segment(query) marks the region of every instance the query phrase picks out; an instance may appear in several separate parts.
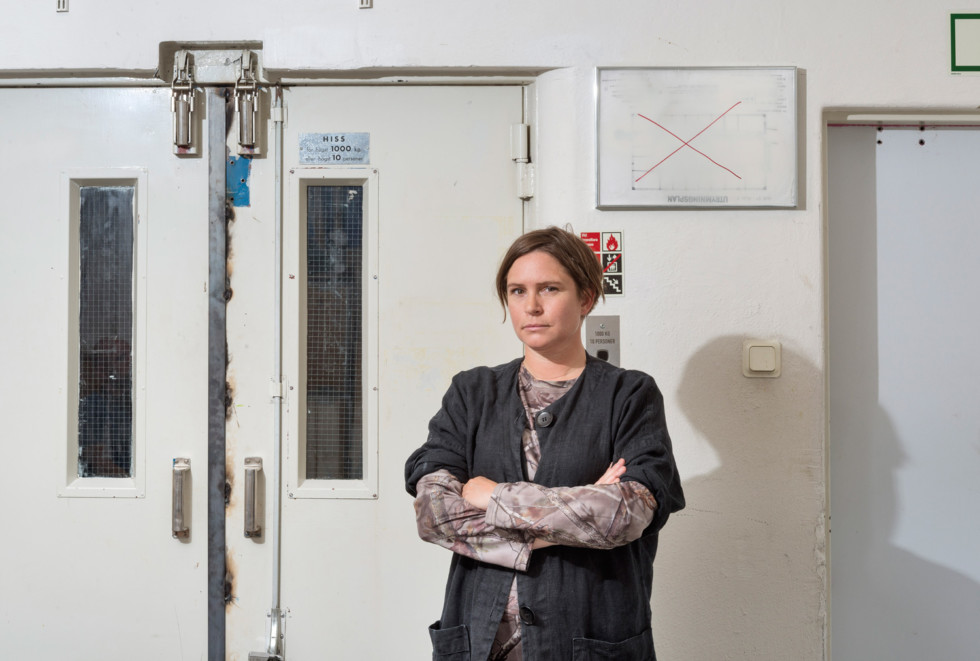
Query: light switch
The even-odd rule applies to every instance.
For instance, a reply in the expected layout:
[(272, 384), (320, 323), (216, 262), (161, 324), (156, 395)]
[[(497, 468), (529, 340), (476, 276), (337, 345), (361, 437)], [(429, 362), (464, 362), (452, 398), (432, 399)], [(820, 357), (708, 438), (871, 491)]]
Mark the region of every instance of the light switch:
[(779, 341), (745, 340), (743, 344), (743, 374), (747, 377), (753, 377), (774, 378), (780, 376), (781, 368), (781, 350)]

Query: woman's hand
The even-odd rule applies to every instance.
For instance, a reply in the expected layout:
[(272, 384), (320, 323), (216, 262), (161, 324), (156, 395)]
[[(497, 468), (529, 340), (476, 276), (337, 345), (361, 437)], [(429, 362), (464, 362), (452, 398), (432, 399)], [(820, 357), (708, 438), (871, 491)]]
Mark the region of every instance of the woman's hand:
[(497, 483), (480, 475), (469, 480), (463, 485), (462, 494), (463, 498), (471, 505), (480, 509), (486, 510), (489, 504), (494, 489), (497, 485)]
[[(605, 472), (594, 484), (601, 485), (616, 484), (620, 482), (620, 477), (625, 473), (626, 469), (625, 460), (621, 458), (616, 462), (610, 465)], [(532, 543), (532, 550), (544, 548), (556, 545), (555, 543), (547, 541), (541, 538), (535, 538)]]
[[(485, 477), (477, 476), (467, 481), (462, 488), (462, 496), (466, 502), (479, 509), (486, 510), (488, 506), (497, 483)], [(609, 466), (605, 472), (594, 484), (598, 485), (618, 484), (626, 469), (625, 460), (621, 458)], [(554, 544), (541, 539), (535, 539), (532, 548), (542, 548)]]
[(618, 461), (610, 465), (606, 472), (593, 484), (600, 485), (616, 484), (620, 482), (620, 478), (626, 471), (625, 460), (621, 458)]

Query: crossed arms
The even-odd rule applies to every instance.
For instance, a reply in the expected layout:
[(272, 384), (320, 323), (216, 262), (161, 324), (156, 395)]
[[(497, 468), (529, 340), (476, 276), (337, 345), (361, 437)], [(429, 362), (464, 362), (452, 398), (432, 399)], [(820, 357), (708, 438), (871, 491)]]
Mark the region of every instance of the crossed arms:
[(636, 481), (619, 482), (625, 470), (625, 462), (619, 459), (592, 485), (548, 488), (532, 482), (496, 483), (484, 477), (475, 477), (463, 483), (446, 470), (438, 470), (418, 480), (415, 506), (419, 535), (424, 540), (481, 561), (522, 571), (526, 570), (532, 550), (554, 545), (607, 549), (623, 545), (638, 539), (653, 519), (657, 504), (651, 492)]

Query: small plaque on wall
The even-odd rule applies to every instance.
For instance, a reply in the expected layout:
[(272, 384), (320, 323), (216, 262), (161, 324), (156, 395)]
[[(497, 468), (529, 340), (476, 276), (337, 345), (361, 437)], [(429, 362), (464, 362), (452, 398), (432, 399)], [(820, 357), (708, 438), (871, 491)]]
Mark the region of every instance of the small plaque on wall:
[(619, 315), (611, 316), (588, 315), (585, 320), (586, 330), (586, 351), (591, 355), (620, 367), (620, 319)]
[(299, 141), (300, 163), (306, 165), (337, 165), (370, 164), (370, 133), (301, 133)]
[(601, 209), (684, 208), (793, 208), (798, 205), (797, 116), (797, 71), (795, 67), (754, 68), (601, 68), (597, 70), (597, 207)]

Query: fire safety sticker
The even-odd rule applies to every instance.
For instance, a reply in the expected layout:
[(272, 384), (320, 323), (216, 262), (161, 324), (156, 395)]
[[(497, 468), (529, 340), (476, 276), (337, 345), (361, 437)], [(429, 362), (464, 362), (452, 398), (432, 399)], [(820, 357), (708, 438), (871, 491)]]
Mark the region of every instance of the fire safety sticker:
[(603, 270), (603, 279), (604, 295), (609, 296), (624, 296), (624, 274), (625, 268), (623, 254), (623, 232), (582, 232), (580, 235), (583, 241), (590, 247), (597, 258)]

